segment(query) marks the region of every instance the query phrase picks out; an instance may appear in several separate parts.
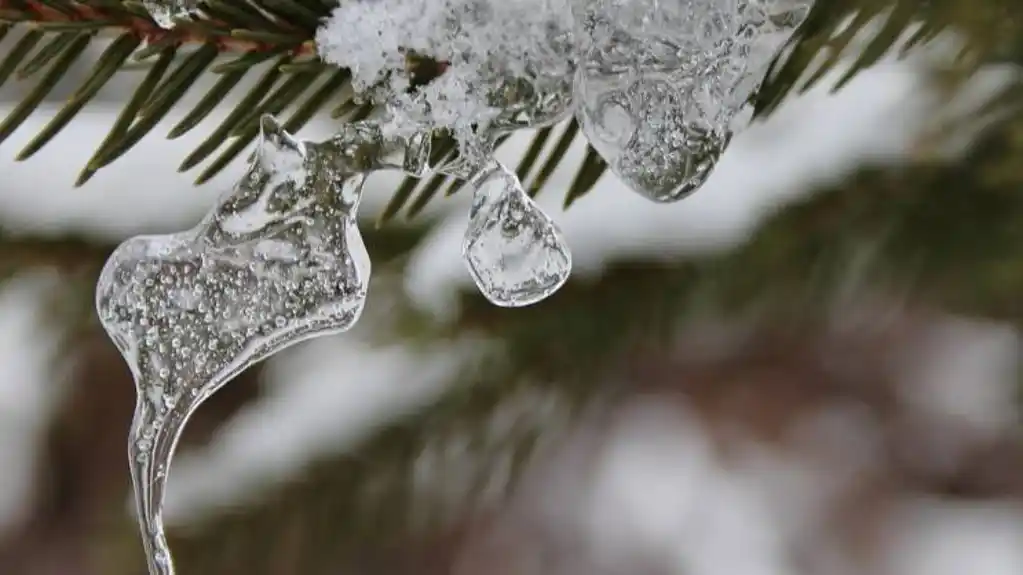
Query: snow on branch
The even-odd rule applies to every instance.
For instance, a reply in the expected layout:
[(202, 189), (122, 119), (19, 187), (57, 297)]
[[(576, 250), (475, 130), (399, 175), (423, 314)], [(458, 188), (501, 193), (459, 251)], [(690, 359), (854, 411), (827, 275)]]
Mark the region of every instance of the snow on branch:
[[(354, 89), (390, 104), (399, 128), (451, 129), (457, 136), (466, 136), (481, 129), (500, 112), (494, 105), (495, 91), (504, 87), (503, 81), (508, 78), (537, 79), (570, 77), (573, 67), (570, 36), (571, 16), (567, 0), (359, 0), (342, 3), (320, 29), (316, 38), (321, 56), (325, 61), (351, 69)], [(426, 85), (410, 90), (416, 81), (408, 62), (411, 55), (420, 55), (446, 64), (443, 75)]]

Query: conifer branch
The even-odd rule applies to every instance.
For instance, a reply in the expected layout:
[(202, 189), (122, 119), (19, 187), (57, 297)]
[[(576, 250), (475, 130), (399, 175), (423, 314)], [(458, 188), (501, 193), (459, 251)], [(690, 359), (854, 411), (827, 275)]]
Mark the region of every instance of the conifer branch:
[[(61, 132), (116, 73), (141, 62), (148, 69), (111, 128), (79, 176), (77, 186), (86, 182), (99, 170), (111, 164), (149, 134), (203, 77), (213, 73), (217, 80), (166, 137), (177, 138), (193, 130), (220, 107), (233, 106), (179, 167), (184, 172), (205, 164), (196, 181), (205, 183), (243, 153), (258, 134), (257, 118), (264, 112), (281, 116), (286, 129), (295, 133), (323, 109), (342, 122), (367, 116), (372, 107), (353, 102), (348, 72), (320, 61), (313, 42), (318, 27), (336, 5), (336, 0), (209, 0), (200, 4), (198, 15), (180, 20), (172, 31), (159, 28), (139, 2), (128, 0), (0, 0), (0, 40), (11, 31), (22, 32), (0, 59), (0, 82), (37, 78), (37, 84), (0, 124), (0, 146), (37, 108), (91, 43), (101, 39), (107, 46), (80, 87), (18, 155), (17, 160), (27, 160)], [(1023, 61), (1023, 43), (1018, 42), (1022, 9), (1015, 0), (997, 0), (979, 7), (969, 0), (818, 0), (807, 19), (775, 61), (753, 103), (757, 118), (767, 117), (788, 95), (812, 88), (847, 59), (853, 63), (833, 86), (838, 89), (861, 71), (877, 63), (883, 55), (927, 43), (954, 23), (967, 35), (964, 59), (969, 66), (993, 60)], [(576, 124), (568, 123), (554, 139), (551, 130), (538, 131), (518, 169), (519, 177), (537, 194), (579, 136)], [(395, 194), (380, 220), (385, 221), (403, 212), (413, 218), (434, 198), (457, 191), (463, 182), (439, 177), (406, 181)], [(564, 204), (574, 203), (591, 190), (608, 166), (591, 148), (577, 169)], [(416, 80), (428, 82), (444, 71), (442, 66), (430, 59), (410, 54), (409, 65), (423, 70)], [(238, 98), (228, 98), (252, 72), (260, 75), (248, 93)], [(849, 54), (853, 38), (862, 38), (865, 32), (871, 32), (862, 53)], [(964, 4), (970, 4), (968, 17), (963, 17)], [(440, 149), (451, 154), (451, 141)]]
[[(173, 43), (184, 46), (212, 43), (224, 54), (274, 51), (278, 49), (280, 39), (292, 40), (283, 35), (277, 38), (261, 37), (256, 30), (249, 31), (233, 26), (230, 22), (213, 18), (206, 20), (183, 22), (181, 26), (169, 31), (158, 26), (139, 3), (110, 1), (90, 2), (42, 2), (38, 0), (0, 0), (0, 26), (12, 27), (18, 25), (28, 31), (52, 32), (57, 31), (96, 31), (97, 37), (118, 37), (128, 33), (146, 45)], [(296, 37), (304, 39), (291, 51), (298, 56), (315, 55), (315, 44), (304, 31), (295, 31)]]

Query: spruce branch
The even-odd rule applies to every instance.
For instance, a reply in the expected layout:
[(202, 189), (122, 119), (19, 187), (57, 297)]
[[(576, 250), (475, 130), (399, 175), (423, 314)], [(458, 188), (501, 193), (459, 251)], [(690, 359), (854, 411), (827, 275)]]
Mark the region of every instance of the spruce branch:
[(315, 47), (305, 31), (292, 30), (294, 38), (286, 37), (287, 29), (281, 29), (277, 37), (260, 36), (258, 29), (248, 30), (234, 27), (229, 20), (221, 20), (214, 17), (201, 21), (187, 21), (173, 30), (166, 30), (156, 25), (141, 4), (129, 1), (45, 2), (38, 0), (0, 0), (0, 22), (4, 22), (5, 30), (19, 24), (26, 29), (45, 32), (96, 30), (99, 37), (118, 37), (128, 32), (145, 44), (177, 43), (182, 45), (215, 43), (220, 53), (233, 53), (262, 52), (274, 50), (283, 42), (294, 43), (295, 38), (299, 38), (299, 46), (292, 49), (302, 56), (315, 53)]
[[(258, 135), (258, 117), (265, 113), (280, 115), (286, 130), (297, 132), (318, 113), (327, 109), (335, 120), (348, 121), (365, 117), (373, 108), (353, 101), (348, 72), (320, 61), (313, 44), (317, 28), (336, 6), (336, 0), (210, 0), (200, 4), (198, 15), (180, 21), (172, 31), (159, 28), (139, 2), (128, 0), (0, 0), (0, 40), (11, 31), (22, 32), (0, 60), (0, 81), (37, 79), (37, 83), (0, 124), (0, 145), (22, 125), (93, 42), (104, 40), (106, 47), (79, 88), (16, 157), (26, 161), (61, 132), (118, 72), (143, 64), (146, 71), (112, 127), (82, 171), (75, 185), (82, 185), (98, 171), (114, 162), (150, 133), (200, 80), (212, 74), (217, 78), (166, 137), (177, 138), (193, 130), (216, 109), (231, 106), (218, 126), (181, 162), (180, 171), (189, 171), (205, 163), (195, 182), (207, 182), (243, 153)], [(994, 60), (1023, 61), (1023, 44), (1019, 40), (1022, 9), (1013, 0), (996, 0), (977, 7), (969, 0), (817, 0), (811, 14), (773, 63), (754, 104), (756, 117), (765, 118), (791, 93), (802, 92), (816, 85), (848, 55), (855, 61), (833, 88), (837, 89), (892, 50), (906, 50), (929, 41), (954, 24), (967, 35), (966, 60), (975, 63)], [(555, 130), (539, 130), (517, 170), (534, 195), (539, 192), (578, 136), (578, 126), (573, 121)], [(460, 190), (462, 182), (436, 177), (421, 180), (407, 179), (394, 195), (380, 221), (386, 221), (403, 212), (407, 219), (415, 216), (445, 188), (445, 195)], [(568, 206), (590, 191), (608, 166), (591, 148), (579, 165), (564, 203)], [(444, 71), (443, 63), (410, 53), (407, 64), (416, 70), (417, 82), (427, 83)], [(246, 94), (237, 99), (228, 98), (250, 74), (261, 74)], [(848, 54), (851, 43), (866, 32), (872, 35), (860, 54)], [(436, 143), (442, 154), (454, 154), (451, 140), (441, 133)]]

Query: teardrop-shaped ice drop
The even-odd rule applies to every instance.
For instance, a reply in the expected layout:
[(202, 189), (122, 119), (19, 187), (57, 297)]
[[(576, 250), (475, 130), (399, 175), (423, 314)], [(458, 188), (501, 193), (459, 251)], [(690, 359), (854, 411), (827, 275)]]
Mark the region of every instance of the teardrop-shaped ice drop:
[(752, 117), (751, 99), (755, 96), (771, 59), (805, 17), (813, 0), (573, 0), (574, 31), (582, 51), (575, 78), (576, 114), (584, 134), (617, 176), (638, 193), (656, 202), (675, 202), (696, 190), (709, 178), (734, 133), (744, 129)]
[(197, 9), (198, 4), (198, 0), (143, 0), (143, 4), (154, 21), (161, 27), (165, 29), (171, 29), (175, 27), (175, 19), (187, 17)]
[(320, 158), (304, 143), (295, 140), (270, 118), (264, 118), (262, 137), (246, 174), (196, 228), (172, 235), (135, 237), (119, 246), (106, 263), (97, 285), (96, 304), (100, 321), (131, 368), (136, 383), (137, 401), (128, 448), (138, 514), (151, 574), (173, 574), (173, 565), (164, 535), (161, 512), (167, 475), (177, 440), (191, 414), (205, 400), (245, 368), (301, 340), (350, 329), (359, 318), (365, 302), (370, 271), (369, 259), (354, 220), (364, 177), (360, 174), (343, 175), (321, 169)]
[(732, 130), (700, 121), (698, 114), (687, 114), (686, 108), (692, 105), (692, 95), (682, 92), (680, 87), (664, 80), (647, 79), (635, 81), (630, 85), (596, 94), (591, 93), (593, 82), (581, 81), (579, 90), (580, 98), (587, 99), (577, 111), (581, 126), (590, 143), (608, 163), (612, 171), (633, 190), (654, 201), (669, 202), (680, 200), (699, 188), (708, 179), (731, 138)]
[(463, 243), (463, 254), (474, 281), (485, 297), (493, 304), (504, 307), (520, 307), (537, 303), (557, 291), (569, 278), (572, 263), (570, 251), (557, 225), (525, 192), (515, 174), (495, 160), (472, 181), (475, 189), (469, 224)]

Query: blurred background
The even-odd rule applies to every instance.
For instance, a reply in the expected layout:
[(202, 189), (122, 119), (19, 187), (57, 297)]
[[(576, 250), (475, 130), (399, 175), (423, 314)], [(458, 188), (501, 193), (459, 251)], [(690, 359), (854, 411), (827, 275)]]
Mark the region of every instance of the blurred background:
[[(951, 33), (903, 58), (884, 58), (835, 92), (827, 79), (736, 138), (704, 189), (676, 205), (653, 205), (608, 176), (567, 212), (559, 206), (584, 150), (578, 140), (538, 200), (563, 226), (576, 266), (568, 286), (537, 306), (516, 311), (492, 308), (476, 293), (459, 257), (469, 193), (437, 200), (418, 218), (375, 227), (376, 218), (402, 177), (377, 174), (368, 182), (361, 226), (375, 266), (366, 314), (353, 332), (298, 345), (248, 370), (206, 403), (191, 422), (170, 473), (166, 518), (179, 571), (184, 574), (533, 575), (1016, 575), (1023, 573), (1023, 439), (1020, 434), (1019, 326), (1023, 316), (1023, 115), (1014, 112), (991, 119), (976, 112), (1020, 75), (1010, 63), (981, 67), (969, 81), (950, 86), (944, 72), (962, 40)], [(161, 137), (189, 108), (187, 100), (145, 141), (78, 190), (71, 186), (142, 75), (125, 69), (56, 140), (27, 162), (14, 162), (16, 153), (56, 111), (93, 63), (84, 57), (27, 123), (0, 150), (0, 572), (6, 575), (140, 575), (145, 568), (129, 495), (126, 441), (135, 394), (129, 371), (93, 316), (93, 291), (98, 271), (113, 247), (132, 234), (172, 232), (192, 226), (243, 170), (242, 160), (199, 188), (176, 167), (221, 118), (173, 141)], [(0, 90), (0, 116), (8, 114), (29, 87), (14, 81)], [(502, 158), (514, 163), (531, 140), (523, 132), (501, 149)], [(309, 139), (331, 134), (331, 120), (321, 118), (299, 134)], [(194, 101), (210, 83), (204, 80), (187, 96)]]

